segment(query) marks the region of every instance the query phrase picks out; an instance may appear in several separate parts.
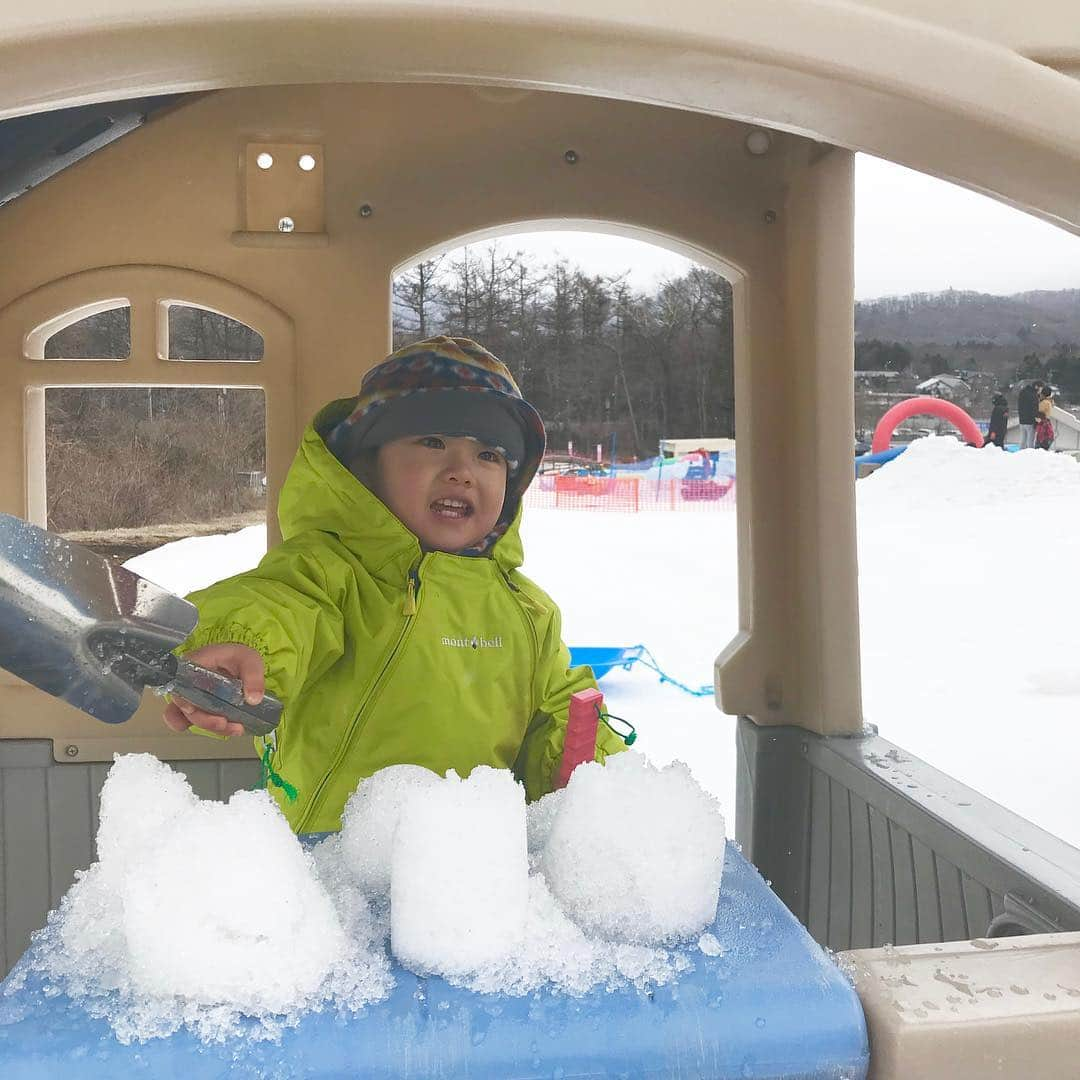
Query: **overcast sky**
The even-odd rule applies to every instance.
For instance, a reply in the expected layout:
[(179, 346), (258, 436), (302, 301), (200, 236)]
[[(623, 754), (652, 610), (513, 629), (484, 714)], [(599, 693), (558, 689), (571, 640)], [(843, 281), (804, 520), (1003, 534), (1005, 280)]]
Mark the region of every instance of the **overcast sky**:
[[(896, 165), (860, 154), (856, 166), (856, 296), (861, 299), (953, 288), (1005, 295), (1031, 289), (1080, 289), (1080, 238), (987, 198)], [(527, 249), (539, 262), (552, 261), (560, 255), (594, 273), (615, 274), (629, 269), (632, 286), (647, 290), (663, 277), (684, 273), (690, 264), (680, 256), (637, 241), (593, 234), (550, 232), (506, 237), (499, 242), (507, 247)]]

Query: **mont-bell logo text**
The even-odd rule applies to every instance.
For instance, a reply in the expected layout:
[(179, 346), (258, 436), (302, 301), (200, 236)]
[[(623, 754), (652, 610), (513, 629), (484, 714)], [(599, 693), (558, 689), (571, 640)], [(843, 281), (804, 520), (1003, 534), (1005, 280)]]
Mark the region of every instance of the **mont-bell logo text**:
[(476, 650), (493, 648), (500, 649), (504, 646), (501, 635), (488, 638), (480, 635), (475, 635), (470, 637), (459, 637), (443, 636), (440, 643), (444, 646), (454, 648), (464, 648)]

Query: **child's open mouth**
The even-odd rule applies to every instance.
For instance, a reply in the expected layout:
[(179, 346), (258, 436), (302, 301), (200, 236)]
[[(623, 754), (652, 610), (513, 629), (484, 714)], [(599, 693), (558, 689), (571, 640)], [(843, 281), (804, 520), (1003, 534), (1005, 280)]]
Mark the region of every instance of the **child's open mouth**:
[(462, 500), (448, 498), (436, 500), (430, 504), (430, 508), (437, 516), (450, 519), (461, 519), (471, 516), (473, 509), (470, 504)]

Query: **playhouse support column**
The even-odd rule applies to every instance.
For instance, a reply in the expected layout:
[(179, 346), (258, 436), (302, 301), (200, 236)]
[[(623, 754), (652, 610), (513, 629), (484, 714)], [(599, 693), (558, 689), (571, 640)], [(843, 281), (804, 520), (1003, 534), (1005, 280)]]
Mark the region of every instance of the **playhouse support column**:
[[(783, 321), (783, 331), (761, 345), (760, 335), (753, 341), (737, 383), (741, 587), (740, 634), (716, 661), (717, 700), (724, 711), (742, 713), (763, 724), (795, 724), (823, 734), (853, 733), (862, 727), (853, 454), (853, 154), (824, 147), (799, 147), (799, 158), (790, 162), (788, 195), (773, 227), (782, 230), (776, 310), (766, 313)], [(750, 282), (750, 328), (760, 329), (768, 290)]]

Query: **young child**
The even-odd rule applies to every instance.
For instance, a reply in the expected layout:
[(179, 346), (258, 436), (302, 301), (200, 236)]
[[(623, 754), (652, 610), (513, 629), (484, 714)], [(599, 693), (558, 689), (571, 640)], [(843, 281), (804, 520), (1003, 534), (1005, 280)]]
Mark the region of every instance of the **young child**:
[[(248, 701), (260, 700), (265, 687), (286, 706), (276, 733), (256, 741), (272, 791), (296, 833), (338, 830), (344, 804), (361, 779), (388, 765), (410, 763), (465, 776), (478, 764), (514, 770), (532, 801), (549, 791), (561, 756), (571, 693), (596, 685), (588, 668), (570, 668), (556, 603), (517, 570), (524, 558), (519, 532), (522, 496), (540, 463), (546, 439), (543, 424), (502, 363), (472, 340), (440, 336), (402, 348), (364, 375), (359, 396), (327, 404), (308, 428), (279, 496), (282, 544), (268, 552), (258, 567), (193, 594), (200, 622), (181, 650), (200, 663), (242, 679)], [(242, 734), (241, 726), (176, 700), (166, 708), (165, 723), (177, 732), (192, 726), (223, 736)], [(601, 723), (596, 760), (623, 748), (622, 742)]]

